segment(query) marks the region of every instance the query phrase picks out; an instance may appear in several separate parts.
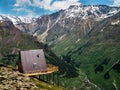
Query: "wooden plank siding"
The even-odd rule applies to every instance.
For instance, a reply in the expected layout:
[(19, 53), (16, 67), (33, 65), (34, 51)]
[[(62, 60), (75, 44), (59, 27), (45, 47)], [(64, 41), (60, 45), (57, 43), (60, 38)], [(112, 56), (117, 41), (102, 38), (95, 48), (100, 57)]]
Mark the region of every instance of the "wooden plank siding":
[(55, 66), (50, 64), (46, 64), (46, 62), (43, 50), (42, 49), (38, 49), (36, 50), (30, 50), (24, 51), (20, 51), (20, 61), (18, 66), (18, 70), (24, 74), (22, 75), (29, 76), (38, 75), (45, 74), (49, 74), (55, 72), (59, 71), (58, 70), (58, 67)]
[(35, 72), (25, 73), (22, 75), (27, 76), (31, 76), (38, 75), (49, 74), (55, 72), (57, 72), (59, 70), (58, 67), (54, 66), (55, 65), (48, 64), (47, 67), (47, 71), (42, 71), (44, 72), (39, 71)]
[(23, 67), (18, 69), (24, 69), (22, 70), (24, 74), (25, 73), (40, 71), (46, 71), (47, 70), (46, 63), (43, 50), (41, 49), (37, 49), (39, 50), (31, 50), (25, 51), (21, 51), (20, 54), (21, 57), (20, 58), (22, 66)]

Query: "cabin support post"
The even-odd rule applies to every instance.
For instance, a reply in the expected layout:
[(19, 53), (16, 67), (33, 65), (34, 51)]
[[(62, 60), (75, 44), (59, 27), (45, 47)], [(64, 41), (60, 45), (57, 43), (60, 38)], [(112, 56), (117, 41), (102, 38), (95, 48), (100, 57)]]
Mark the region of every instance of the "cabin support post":
[(50, 74), (48, 74), (48, 77), (50, 83)]
[(39, 81), (41, 79), (41, 75), (39, 75)]
[(55, 83), (54, 76), (54, 72), (53, 72), (52, 76), (53, 86)]
[(46, 80), (49, 81), (48, 74), (46, 76)]
[(59, 78), (57, 73), (57, 83), (59, 87)]
[(43, 77), (43, 81), (44, 79), (44, 74), (42, 75)]

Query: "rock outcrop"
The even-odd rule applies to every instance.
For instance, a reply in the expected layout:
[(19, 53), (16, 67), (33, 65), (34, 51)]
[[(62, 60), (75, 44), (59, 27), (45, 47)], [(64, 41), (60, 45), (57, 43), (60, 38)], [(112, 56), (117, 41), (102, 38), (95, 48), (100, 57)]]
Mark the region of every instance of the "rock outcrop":
[(0, 65), (0, 90), (39, 90), (39, 88), (34, 84), (35, 83), (31, 81), (30, 77), (26, 77), (22, 75), (22, 74), (17, 71), (12, 69), (13, 68), (10, 68), (3, 66)]

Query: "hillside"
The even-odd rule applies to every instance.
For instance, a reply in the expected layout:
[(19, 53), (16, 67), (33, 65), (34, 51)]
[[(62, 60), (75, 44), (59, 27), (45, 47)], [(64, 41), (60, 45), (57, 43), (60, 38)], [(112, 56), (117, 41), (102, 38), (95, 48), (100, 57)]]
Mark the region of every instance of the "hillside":
[[(67, 63), (63, 60), (62, 60), (55, 55), (50, 49), (46, 43), (45, 45), (43, 44), (38, 42), (36, 39), (29, 35), (22, 32), (13, 26), (12, 22), (6, 21), (1, 21), (0, 26), (0, 63), (3, 63), (7, 65), (11, 65), (15, 67), (18, 63), (19, 57), (19, 52), (20, 50), (37, 49), (39, 48), (44, 49), (45, 55), (48, 64), (49, 63), (55, 65), (59, 67), (59, 71), (58, 73), (60, 81), (59, 80), (60, 85), (66, 88), (71, 89), (78, 88), (78, 87), (83, 89), (89, 87), (94, 88), (94, 85), (87, 83), (88, 84), (84, 84), (84, 78), (85, 76), (81, 74), (80, 76), (78, 72), (79, 71), (75, 67), (70, 64)], [(48, 88), (49, 84), (42, 84), (43, 86), (41, 87), (46, 87), (49, 90)], [(9, 86), (6, 87), (10, 88)], [(2, 82), (1, 85), (3, 84)], [(76, 86), (75, 84), (76, 82)], [(39, 85), (41, 86), (41, 84)], [(55, 88), (54, 86), (53, 88)], [(3, 76), (4, 78), (4, 75)]]
[(17, 71), (18, 70), (11, 68), (13, 67), (2, 65), (4, 64), (0, 64), (0, 90), (64, 90), (64, 88), (60, 87), (59, 86), (44, 82), (37, 79), (33, 77), (26, 77), (22, 75), (23, 74)]
[(59, 67), (59, 74), (61, 75), (65, 73), (66, 73), (65, 76), (73, 77), (78, 75), (77, 70), (73, 67), (65, 62), (61, 60), (52, 52), (48, 46), (38, 42), (36, 39), (31, 36), (21, 32), (21, 31), (14, 27), (15, 26), (11, 23), (13, 22), (4, 21), (6, 22), (1, 22), (0, 25), (0, 62), (1, 62), (8, 65), (16, 66), (18, 64), (19, 52), (21, 50), (38, 49), (38, 48), (40, 49), (44, 49), (45, 54), (47, 62), (48, 63), (50, 63)]
[(36, 37), (37, 37), (38, 41), (42, 42), (47, 43), (58, 56), (64, 55), (78, 46), (81, 41), (91, 30), (96, 24), (109, 17), (116, 14), (120, 9), (120, 7), (112, 7), (104, 5), (74, 5), (64, 10), (61, 10), (52, 14), (48, 15), (44, 15), (39, 18), (36, 19), (36, 21), (29, 24), (18, 24), (15, 26), (24, 32), (26, 32)]
[(66, 58), (69, 63), (71, 63), (82, 70), (88, 76), (89, 80), (90, 80), (94, 83), (98, 85), (102, 90), (119, 90), (120, 88), (120, 77), (119, 79), (120, 71), (120, 34), (120, 12), (115, 15), (104, 20), (99, 23), (94, 27), (90, 30), (92, 31), (90, 32), (84, 37), (76, 48), (66, 54), (67, 55), (62, 58)]
[(112, 7), (104, 5), (85, 5), (79, 4), (81, 5), (73, 5), (68, 8), (64, 10), (61, 10), (52, 14), (48, 15), (42, 15), (41, 17), (37, 18), (23, 18), (12, 16), (6, 15), (0, 15), (0, 20), (6, 21), (10, 21), (14, 23), (15, 27), (19, 28), (21, 31), (26, 32), (34, 36), (36, 36), (39, 41), (47, 43), (51, 45), (52, 44), (57, 43), (55, 42), (60, 40), (59, 39), (66, 35), (67, 37), (70, 34), (74, 34), (78, 37), (75, 38), (80, 38), (87, 34), (88, 33), (90, 29), (94, 26), (94, 24), (117, 13), (120, 9), (120, 7)]
[(89, 33), (94, 26), (101, 21), (111, 16), (116, 14), (120, 9), (120, 7), (112, 7), (104, 5), (84, 5), (80, 4), (82, 5), (73, 5), (68, 8), (64, 10), (61, 10), (57, 12), (53, 13), (49, 15), (42, 15), (41, 17), (37, 18), (23, 18), (12, 16), (6, 15), (0, 15), (0, 20), (6, 21), (10, 21), (14, 23), (14, 26), (18, 28), (22, 31), (34, 36), (35, 37), (41, 42), (47, 43), (58, 56), (64, 55), (78, 46), (81, 41), (87, 33)]

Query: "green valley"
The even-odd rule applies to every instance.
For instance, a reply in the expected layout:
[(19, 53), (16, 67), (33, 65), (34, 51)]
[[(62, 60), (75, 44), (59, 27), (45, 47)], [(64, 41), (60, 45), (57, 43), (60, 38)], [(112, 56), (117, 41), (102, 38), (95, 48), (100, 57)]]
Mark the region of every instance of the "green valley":
[(57, 56), (61, 55), (60, 57), (64, 59), (67, 62), (77, 67), (83, 72), (87, 75), (89, 80), (97, 85), (103, 90), (119, 90), (120, 88), (120, 77), (119, 79), (120, 71), (120, 31), (120, 23), (114, 24), (113, 26), (112, 22), (116, 22), (119, 20), (120, 16), (120, 12), (115, 15), (100, 22), (92, 29), (91, 30), (86, 36), (77, 40), (74, 34), (73, 35), (64, 37), (60, 42), (59, 40), (55, 43), (55, 47), (52, 49), (59, 55)]

